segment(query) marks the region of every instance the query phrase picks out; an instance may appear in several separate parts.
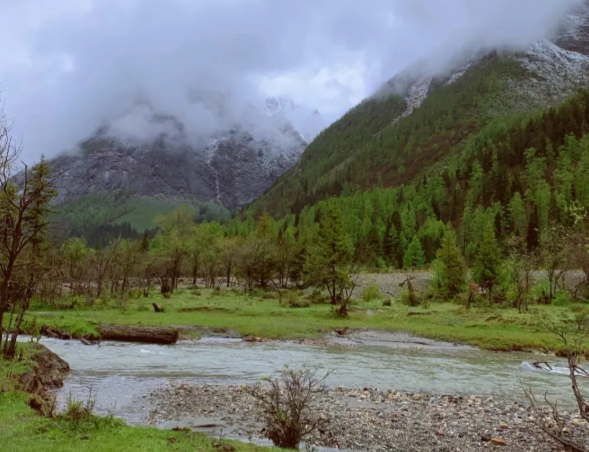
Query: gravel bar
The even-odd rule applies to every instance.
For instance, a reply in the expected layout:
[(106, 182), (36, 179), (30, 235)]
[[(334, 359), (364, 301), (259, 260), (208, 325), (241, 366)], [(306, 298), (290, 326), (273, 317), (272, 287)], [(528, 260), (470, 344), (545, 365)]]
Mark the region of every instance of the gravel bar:
[[(314, 402), (321, 415), (329, 419), (329, 427), (306, 441), (316, 446), (362, 451), (431, 451), (442, 452), (496, 450), (510, 452), (535, 451), (548, 452), (565, 450), (540, 431), (534, 423), (534, 417), (525, 404), (497, 402), (490, 398), (430, 395), (373, 389), (347, 389), (341, 388), (323, 389)], [(219, 420), (232, 436), (251, 439), (260, 437), (261, 425), (255, 421), (260, 418), (254, 399), (245, 392), (245, 386), (189, 385), (167, 385), (150, 393), (148, 397), (154, 409), (149, 413), (148, 423), (161, 425), (167, 421), (190, 418)], [(577, 414), (565, 414), (570, 437), (589, 445), (589, 427)]]

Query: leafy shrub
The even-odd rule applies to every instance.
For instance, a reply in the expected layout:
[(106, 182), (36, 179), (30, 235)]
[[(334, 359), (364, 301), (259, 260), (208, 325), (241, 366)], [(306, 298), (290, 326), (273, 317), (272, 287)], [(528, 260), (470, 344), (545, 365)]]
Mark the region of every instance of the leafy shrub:
[(550, 286), (549, 282), (547, 278), (542, 278), (532, 287), (531, 292), (532, 299), (537, 301), (541, 301), (547, 297), (550, 292)]
[(383, 295), (379, 287), (375, 284), (370, 284), (362, 290), (362, 292), (361, 297), (364, 302), (369, 302), (383, 298)]
[(290, 291), (285, 294), (284, 301), (289, 307), (294, 308), (306, 308), (311, 306), (311, 302), (307, 299), (301, 298), (299, 291)]
[(201, 291), (195, 288), (196, 289), (191, 289), (191, 292), (193, 296), (197, 296), (197, 297), (202, 295)]
[(563, 290), (565, 291), (560, 291), (556, 292), (556, 293), (553, 300), (553, 305), (556, 306), (567, 306), (572, 302), (571, 295), (569, 291)]
[(322, 293), (321, 289), (317, 288), (314, 288), (312, 292), (306, 296), (307, 300), (312, 304), (325, 304), (330, 303), (330, 297), (327, 296)]
[(140, 289), (132, 289), (128, 291), (128, 295), (130, 299), (132, 299), (136, 300), (142, 297), (143, 295), (143, 291)]
[(419, 306), (421, 301), (420, 298), (416, 292), (410, 292), (408, 289), (404, 288), (403, 289), (399, 298), (400, 303), (407, 305), (411, 307), (415, 307)]
[(91, 420), (96, 402), (90, 395), (86, 401), (75, 400), (71, 395), (68, 398), (65, 412), (61, 414), (62, 419), (75, 424), (87, 423)]
[(163, 294), (163, 296), (165, 299), (169, 299), (171, 298), (171, 294), (168, 292), (167, 292)]
[(129, 308), (130, 302), (129, 298), (127, 294), (122, 294), (115, 299), (115, 304), (116, 308), (125, 311)]
[(376, 265), (377, 269), (381, 270), (385, 270), (387, 269), (387, 265), (383, 258), (382, 257), (378, 257), (376, 261)]

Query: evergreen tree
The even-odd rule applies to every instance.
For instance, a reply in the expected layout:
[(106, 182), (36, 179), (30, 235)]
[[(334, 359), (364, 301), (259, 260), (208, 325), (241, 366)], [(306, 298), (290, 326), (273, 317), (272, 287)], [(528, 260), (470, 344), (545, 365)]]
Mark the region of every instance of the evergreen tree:
[(475, 263), (472, 270), (475, 281), (484, 289), (487, 290), (490, 298), (492, 297), (492, 291), (498, 279), (500, 271), (501, 258), (500, 249), (496, 239), (493, 223), (488, 222), (484, 229), (482, 241), (477, 251), (475, 259)]
[(321, 219), (319, 231), (316, 241), (311, 246), (304, 267), (305, 276), (309, 284), (319, 287), (324, 286), (329, 292), (332, 304), (342, 303), (340, 310), (343, 316), (347, 314), (346, 300), (344, 298), (344, 292), (350, 287), (350, 268), (354, 254), (354, 248), (350, 238), (344, 229), (340, 211), (337, 205), (329, 203), (321, 214)]
[(526, 241), (529, 252), (536, 250), (539, 245), (539, 229), (538, 210), (535, 206), (532, 211), (528, 225)]
[(142, 238), (141, 246), (141, 250), (144, 254), (145, 253), (149, 251), (149, 236), (147, 231), (145, 231)]
[(445, 231), (442, 239), (441, 246), (436, 255), (437, 259), (437, 270), (436, 279), (439, 285), (440, 295), (449, 299), (459, 294), (462, 290), (465, 283), (466, 273), (466, 264), (459, 247), (457, 245), (457, 238), (454, 230), (450, 224), (448, 224)]
[(403, 264), (405, 268), (422, 268), (426, 263), (424, 252), (422, 248), (420, 240), (415, 235), (412, 240), (408, 246), (405, 252), (403, 259)]
[(509, 204), (508, 209), (511, 227), (512, 232), (521, 237), (525, 237), (527, 230), (527, 223), (525, 210), (523, 200), (520, 193), (516, 192), (512, 198)]

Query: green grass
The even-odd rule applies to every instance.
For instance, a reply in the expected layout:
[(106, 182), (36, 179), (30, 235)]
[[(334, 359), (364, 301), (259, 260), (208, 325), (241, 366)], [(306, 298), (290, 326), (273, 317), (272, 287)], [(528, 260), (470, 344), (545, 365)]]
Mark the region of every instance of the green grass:
[[(78, 422), (73, 422), (71, 417), (64, 413), (58, 414), (51, 418), (41, 416), (28, 406), (30, 395), (18, 390), (14, 384), (11, 375), (26, 371), (30, 366), (30, 346), (22, 345), (26, 356), (23, 362), (10, 363), (0, 360), (0, 425), (1, 451), (6, 452), (77, 452), (84, 450), (95, 452), (124, 452), (128, 451), (147, 452), (199, 451), (206, 452), (222, 451), (218, 446), (219, 441), (201, 434), (197, 434), (187, 431), (169, 431), (140, 427), (132, 427), (117, 419), (92, 415)], [(271, 451), (275, 450), (237, 442), (223, 441), (223, 444), (230, 444), (239, 452)]]
[[(56, 326), (64, 330), (95, 333), (94, 325), (101, 323), (158, 326), (186, 325), (233, 329), (244, 335), (276, 339), (319, 338), (333, 329), (344, 327), (392, 331), (403, 331), (424, 337), (478, 346), (485, 349), (508, 351), (529, 349), (557, 351), (561, 348), (557, 338), (544, 329), (541, 316), (560, 322), (573, 323), (575, 316), (571, 306), (562, 307), (550, 306), (532, 306), (529, 313), (521, 314), (512, 309), (474, 307), (470, 310), (452, 303), (433, 304), (427, 309), (410, 307), (397, 303), (385, 308), (380, 301), (367, 302), (359, 301), (353, 303), (349, 319), (341, 319), (334, 316), (330, 305), (312, 305), (307, 308), (293, 308), (281, 305), (278, 300), (227, 292), (216, 294), (210, 290), (200, 290), (199, 296), (186, 289), (182, 289), (166, 299), (155, 293), (148, 299), (141, 298), (129, 301), (122, 310), (104, 302), (91, 309), (49, 311), (43, 306), (33, 306), (26, 319), (26, 327), (43, 325)], [(152, 301), (165, 308), (165, 313), (155, 313), (151, 307)], [(407, 316), (410, 311), (426, 315)]]

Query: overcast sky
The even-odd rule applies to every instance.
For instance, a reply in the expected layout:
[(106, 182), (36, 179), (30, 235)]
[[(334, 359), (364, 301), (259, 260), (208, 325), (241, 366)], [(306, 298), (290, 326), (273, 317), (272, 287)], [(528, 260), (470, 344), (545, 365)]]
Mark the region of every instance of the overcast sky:
[(190, 101), (188, 91), (219, 90), (229, 94), (235, 118), (243, 113), (243, 104), (260, 100), (266, 95), (290, 97), (297, 103), (320, 111), (323, 126), (372, 93), (379, 85), (410, 64), (425, 57), (442, 62), (461, 47), (473, 43), (510, 47), (523, 45), (547, 35), (579, 0), (50, 0), (0, 0), (1, 11), (0, 42), (0, 76), (7, 115), (15, 120), (14, 133), (23, 139), (25, 160), (31, 160), (43, 153), (52, 156), (91, 135), (102, 121), (111, 120), (124, 114), (137, 99), (147, 100), (159, 111), (176, 115), (194, 133), (211, 126), (212, 117), (203, 114), (203, 107)]

